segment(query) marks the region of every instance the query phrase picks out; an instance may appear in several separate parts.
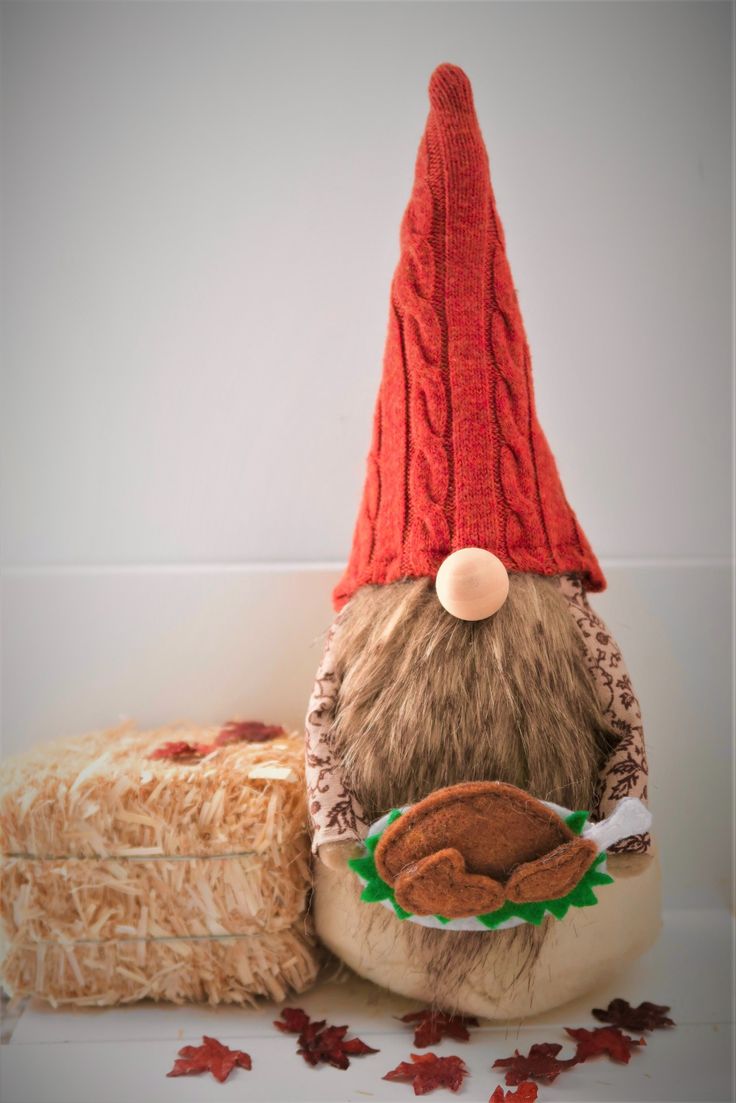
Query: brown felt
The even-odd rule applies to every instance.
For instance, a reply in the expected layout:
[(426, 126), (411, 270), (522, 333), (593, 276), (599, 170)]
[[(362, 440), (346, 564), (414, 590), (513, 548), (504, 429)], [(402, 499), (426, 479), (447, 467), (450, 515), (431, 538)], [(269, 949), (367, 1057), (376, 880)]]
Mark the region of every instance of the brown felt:
[(593, 862), (598, 852), (594, 842), (578, 837), (534, 861), (522, 864), (513, 872), (506, 885), (506, 898), (515, 903), (526, 903), (558, 899), (570, 893)]
[(396, 880), (395, 891), (396, 901), (406, 910), (416, 915), (439, 915), (449, 918), (462, 918), (494, 911), (504, 903), (504, 888), (500, 883), (487, 876), (467, 873), (462, 855), (456, 850), (449, 848), (437, 852), (404, 869)]
[(463, 783), (438, 790), (415, 805), (386, 829), (376, 847), (375, 858), (378, 873), (392, 887), (404, 868), (451, 847), (462, 855), (468, 873), (486, 875), (504, 883), (518, 865), (535, 860), (576, 837), (555, 812), (527, 793), (510, 784), (482, 781)]

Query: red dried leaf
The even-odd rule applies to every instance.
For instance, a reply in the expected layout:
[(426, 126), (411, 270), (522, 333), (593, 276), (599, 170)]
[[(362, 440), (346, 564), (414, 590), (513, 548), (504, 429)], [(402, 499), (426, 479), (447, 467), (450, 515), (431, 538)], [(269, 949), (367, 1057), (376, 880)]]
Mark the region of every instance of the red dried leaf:
[(285, 734), (285, 729), (277, 725), (268, 725), (260, 721), (229, 721), (224, 726), (215, 739), (215, 745), (222, 746), (242, 742), (264, 742)]
[(342, 1043), (342, 1049), (343, 1053), (353, 1056), (360, 1056), (379, 1052), (379, 1050), (370, 1047), (359, 1038), (355, 1037), (347, 1040)]
[(432, 1053), (420, 1054), (410, 1054), (412, 1063), (402, 1062), (383, 1077), (384, 1081), (411, 1082), (415, 1095), (423, 1095), (438, 1087), (445, 1087), (455, 1092), (459, 1090), (468, 1071), (462, 1059), (456, 1056), (439, 1057)]
[(509, 1101), (516, 1101), (516, 1103), (535, 1103), (538, 1096), (538, 1089), (536, 1084), (530, 1081), (524, 1081), (518, 1087), (516, 1091), (509, 1090), (505, 1091), (501, 1085), (497, 1086), (489, 1099), (489, 1103), (509, 1103)]
[(199, 1046), (185, 1046), (178, 1051), (179, 1055), (167, 1077), (175, 1077), (186, 1075), (195, 1075), (209, 1070), (214, 1078), (220, 1082), (224, 1082), (235, 1067), (251, 1070), (252, 1064), (250, 1055), (243, 1051), (233, 1050), (211, 1037), (203, 1036), (203, 1044)]
[(301, 1054), (307, 1063), (312, 1065), (316, 1065), (320, 1063), (317, 1041), (318, 1036), (326, 1026), (326, 1020), (312, 1021), (308, 1021), (300, 1032), (298, 1038), (298, 1047), (297, 1052)]
[(160, 745), (148, 758), (153, 759), (183, 760), (200, 758), (214, 750), (214, 745), (202, 744), (193, 744), (186, 741), (168, 741)]
[(281, 1020), (274, 1020), (274, 1025), (283, 1032), (292, 1033), (300, 1033), (310, 1022), (309, 1016), (301, 1008), (283, 1008), (281, 1012)]
[(366, 1055), (379, 1052), (358, 1038), (346, 1040), (345, 1035), (349, 1028), (345, 1026), (326, 1026), (321, 1022), (310, 1024), (299, 1036), (299, 1052), (309, 1064), (326, 1063), (340, 1069), (348, 1069), (350, 1062), (348, 1057)]
[(675, 1026), (674, 1020), (666, 1016), (671, 1007), (664, 1005), (658, 1005), (647, 1001), (643, 1002), (636, 1007), (631, 1007), (628, 1001), (619, 998), (611, 1001), (606, 1009), (594, 1008), (592, 1014), (597, 1020), (639, 1033), (643, 1031), (649, 1031)]
[(298, 1034), (298, 1052), (309, 1065), (316, 1066), (322, 1062), (343, 1070), (348, 1068), (350, 1064), (349, 1058), (378, 1052), (358, 1038), (345, 1039), (349, 1026), (328, 1026), (325, 1020), (314, 1021), (300, 1008), (284, 1008), (281, 1013), (281, 1020), (275, 1020), (274, 1025), (283, 1032)]
[(577, 1029), (565, 1028), (568, 1035), (576, 1041), (577, 1045), (575, 1058), (577, 1062), (583, 1062), (594, 1056), (605, 1055), (615, 1062), (628, 1064), (633, 1050), (637, 1047), (646, 1045), (645, 1039), (633, 1039), (622, 1032), (617, 1026), (607, 1026), (589, 1030), (582, 1028)]
[(421, 1011), (410, 1013), (400, 1017), (400, 1021), (410, 1024), (415, 1024), (414, 1045), (420, 1048), (438, 1044), (446, 1037), (461, 1041), (468, 1041), (470, 1037), (467, 1027), (475, 1027), (479, 1025), (477, 1018), (448, 1015), (441, 1012), (426, 1009)]
[(495, 1060), (493, 1068), (506, 1068), (505, 1081), (508, 1086), (520, 1085), (524, 1081), (530, 1079), (551, 1084), (564, 1070), (577, 1064), (577, 1057), (561, 1060), (557, 1056), (563, 1047), (559, 1043), (538, 1043), (532, 1045), (527, 1056), (521, 1055), (517, 1049), (512, 1057)]

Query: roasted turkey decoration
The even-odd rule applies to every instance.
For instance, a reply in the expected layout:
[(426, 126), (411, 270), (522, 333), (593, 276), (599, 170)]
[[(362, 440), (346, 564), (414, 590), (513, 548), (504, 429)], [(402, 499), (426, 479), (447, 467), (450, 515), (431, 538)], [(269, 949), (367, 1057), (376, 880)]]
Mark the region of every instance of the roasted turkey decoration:
[(550, 807), (514, 786), (498, 782), (474, 782), (455, 785), (436, 791), (394, 821), (383, 834), (375, 850), (376, 867), (381, 877), (394, 889), (397, 904), (414, 915), (441, 915), (452, 920), (496, 911), (506, 900), (519, 904), (557, 899), (572, 891), (594, 861), (599, 851), (592, 840), (581, 838)]

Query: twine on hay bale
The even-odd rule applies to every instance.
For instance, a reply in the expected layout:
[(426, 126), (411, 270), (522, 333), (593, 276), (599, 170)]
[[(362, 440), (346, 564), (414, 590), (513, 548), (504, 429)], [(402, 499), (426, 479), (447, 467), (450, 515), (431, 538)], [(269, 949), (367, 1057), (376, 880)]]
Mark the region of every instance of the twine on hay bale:
[(7, 761), (0, 769), (0, 914), (4, 945), (3, 984), (12, 996), (37, 995), (51, 1002), (102, 1005), (145, 998), (251, 1003), (258, 995), (279, 999), (311, 985), (318, 969), (318, 955), (306, 908), (310, 884), (309, 845), (303, 779), (303, 742), (300, 736), (285, 734), (267, 742), (224, 744), (197, 761), (151, 760), (150, 754), (165, 741), (211, 744), (219, 729), (179, 725), (143, 732), (128, 726), (54, 743)]

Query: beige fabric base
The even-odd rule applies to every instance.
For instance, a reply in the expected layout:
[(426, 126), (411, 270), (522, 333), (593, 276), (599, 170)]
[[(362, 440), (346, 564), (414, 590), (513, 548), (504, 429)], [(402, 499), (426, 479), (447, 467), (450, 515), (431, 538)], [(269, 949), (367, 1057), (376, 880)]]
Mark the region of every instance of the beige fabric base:
[[(600, 902), (594, 907), (571, 910), (563, 921), (547, 920), (550, 926), (537, 960), (529, 967), (493, 932), (487, 932), (487, 954), (469, 962), (467, 975), (458, 989), (455, 985), (447, 1009), (499, 1020), (525, 1018), (547, 1011), (585, 993), (613, 975), (644, 952), (655, 941), (661, 926), (660, 863), (655, 856), (610, 856), (608, 866), (616, 881), (597, 890)], [(429, 1003), (443, 1004), (443, 963), (440, 955), (428, 965), (422, 965), (409, 950), (410, 940), (416, 937), (416, 925), (400, 921), (381, 905), (361, 903), (359, 879), (347, 868), (334, 872), (318, 861), (315, 870), (314, 912), (317, 932), (324, 944), (361, 976), (400, 994)], [(464, 933), (436, 932), (438, 938), (465, 938)]]

